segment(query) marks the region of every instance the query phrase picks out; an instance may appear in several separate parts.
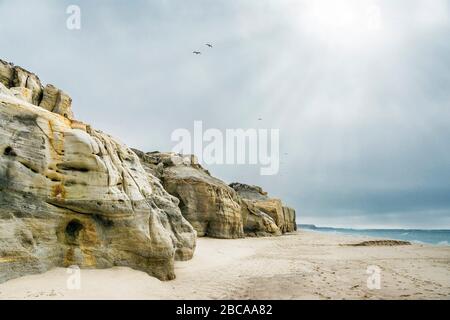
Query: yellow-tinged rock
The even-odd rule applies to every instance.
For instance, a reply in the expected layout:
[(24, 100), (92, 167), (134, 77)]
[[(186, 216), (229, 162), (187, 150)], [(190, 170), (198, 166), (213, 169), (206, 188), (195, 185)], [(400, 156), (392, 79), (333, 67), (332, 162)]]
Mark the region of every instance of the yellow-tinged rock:
[(174, 259), (188, 259), (192, 257), (196, 238), (194, 228), (183, 218), (175, 200), (145, 172), (136, 154), (127, 147), (108, 135), (31, 103), (29, 98), (18, 97), (17, 90), (30, 94), (28, 88), (10, 89), (1, 82), (0, 87), (0, 282), (23, 275), (47, 271), (51, 267), (74, 265), (89, 268), (105, 268), (115, 266), (125, 266), (144, 271), (162, 280), (174, 279)]

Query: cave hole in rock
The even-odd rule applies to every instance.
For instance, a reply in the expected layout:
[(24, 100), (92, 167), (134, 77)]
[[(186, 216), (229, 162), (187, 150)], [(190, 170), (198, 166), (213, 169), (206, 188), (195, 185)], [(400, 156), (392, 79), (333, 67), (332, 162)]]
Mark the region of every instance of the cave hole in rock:
[(4, 150), (4, 155), (9, 156), (16, 156), (16, 154), (11, 146), (7, 146)]
[(76, 220), (71, 220), (67, 225), (65, 229), (65, 233), (66, 239), (69, 244), (78, 244), (79, 236), (82, 229), (84, 228), (80, 221)]

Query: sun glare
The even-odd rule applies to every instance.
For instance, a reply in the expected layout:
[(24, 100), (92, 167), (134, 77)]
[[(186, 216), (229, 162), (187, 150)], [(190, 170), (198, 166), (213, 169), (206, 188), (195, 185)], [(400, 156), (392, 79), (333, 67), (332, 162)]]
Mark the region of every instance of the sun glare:
[(383, 29), (381, 8), (370, 1), (342, 1), (324, 0), (322, 1), (309, 1), (300, 6), (298, 9), (299, 14), (296, 19), (299, 25), (300, 31), (328, 44), (349, 47), (357, 47), (369, 42), (380, 35)]

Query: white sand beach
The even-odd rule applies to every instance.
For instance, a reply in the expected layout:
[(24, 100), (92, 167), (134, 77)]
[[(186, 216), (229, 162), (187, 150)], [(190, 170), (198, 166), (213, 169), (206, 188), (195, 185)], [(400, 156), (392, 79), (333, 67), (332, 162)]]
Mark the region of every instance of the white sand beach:
[[(199, 238), (195, 255), (191, 261), (176, 262), (176, 279), (172, 281), (162, 282), (142, 272), (120, 267), (103, 270), (81, 270), (81, 289), (70, 291), (67, 287), (68, 274), (65, 268), (57, 268), (43, 274), (33, 275), (11, 280), (0, 285), (0, 299), (450, 299), (450, 247), (413, 244), (398, 246), (366, 246), (356, 247), (347, 245), (369, 239), (362, 237), (322, 234), (309, 231), (302, 231), (278, 237), (228, 240)], [(368, 274), (366, 273), (368, 266), (377, 266), (381, 269), (380, 280), (380, 289), (369, 289), (367, 285)]]

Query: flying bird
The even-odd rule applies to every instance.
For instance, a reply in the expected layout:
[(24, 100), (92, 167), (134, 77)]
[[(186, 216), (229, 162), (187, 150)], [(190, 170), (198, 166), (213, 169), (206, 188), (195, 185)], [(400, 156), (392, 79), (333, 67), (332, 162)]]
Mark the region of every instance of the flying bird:
[(204, 44), (210, 48), (213, 48), (213, 45), (209, 43), (206, 43), (208, 44)]
[(258, 121), (261, 121), (262, 119), (263, 118), (258, 118)]
[(199, 55), (202, 53), (199, 51), (193, 51), (193, 54)]

